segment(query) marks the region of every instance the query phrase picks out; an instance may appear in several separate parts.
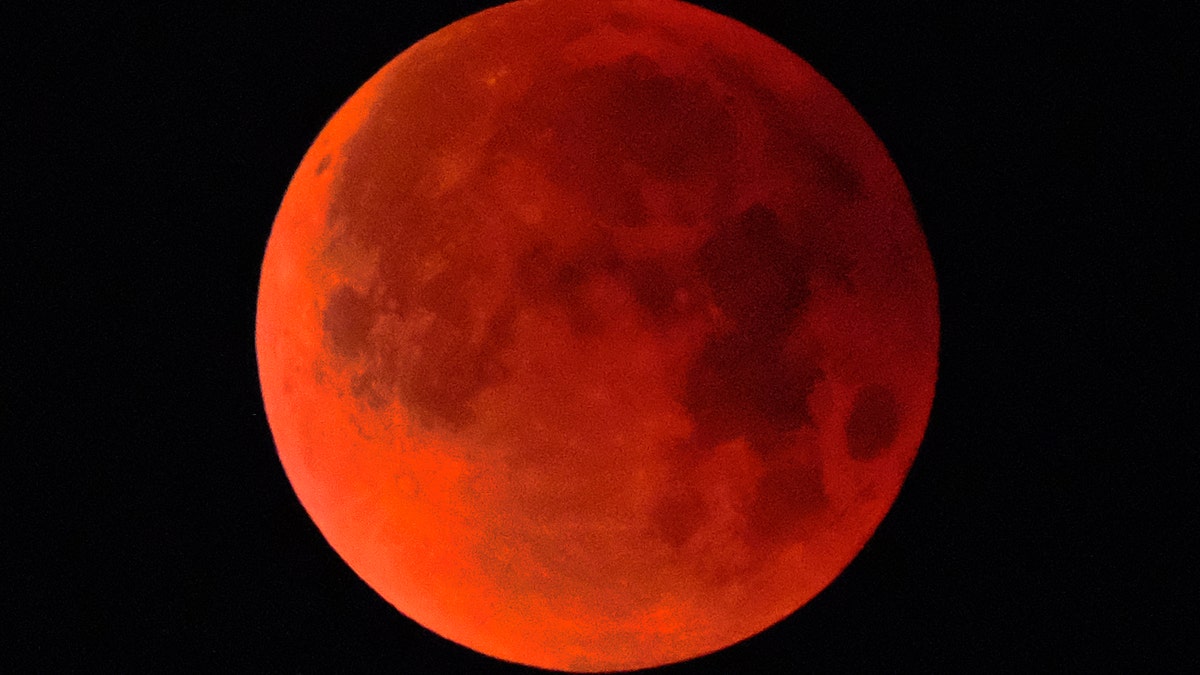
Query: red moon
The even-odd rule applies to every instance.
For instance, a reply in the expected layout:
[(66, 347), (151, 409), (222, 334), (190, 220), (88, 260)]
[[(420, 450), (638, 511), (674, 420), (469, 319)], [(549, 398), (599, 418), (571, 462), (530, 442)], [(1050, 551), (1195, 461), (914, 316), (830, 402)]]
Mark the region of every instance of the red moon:
[(541, 667), (577, 671), (626, 670), (677, 662), (718, 650), (779, 622), (827, 586), (862, 548), (895, 500), (922, 439), (934, 395), (939, 334), (936, 281), (929, 253), (903, 180), (875, 134), (834, 87), (784, 47), (732, 19), (674, 0), (521, 0), (468, 17), (416, 43), (371, 78), (333, 117), (302, 160), (281, 205), (265, 252), (257, 311), (256, 346), (266, 411), (283, 467), (303, 506), (337, 553), (389, 603), (431, 631), (492, 657)]

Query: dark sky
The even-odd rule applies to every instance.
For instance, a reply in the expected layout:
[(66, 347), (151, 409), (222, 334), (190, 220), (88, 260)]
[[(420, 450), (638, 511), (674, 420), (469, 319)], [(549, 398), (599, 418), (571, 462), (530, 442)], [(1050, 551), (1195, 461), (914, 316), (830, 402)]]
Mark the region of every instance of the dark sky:
[[(1100, 3), (822, 3), (702, 2), (771, 36), (803, 57), (845, 94), (886, 144), (910, 188), (939, 275), (943, 333), (939, 387), (924, 444), (900, 497), (866, 549), (828, 589), (788, 620), (717, 655), (663, 669), (670, 673), (1002, 669), (1160, 666), (1196, 671), (1197, 594), (1181, 553), (1195, 532), (1195, 442), (1183, 436), (1184, 420), (1197, 418), (1195, 399), (1185, 396), (1184, 327), (1197, 325), (1197, 298), (1182, 291), (1194, 259), (1195, 121), (1179, 105), (1196, 78), (1183, 64), (1182, 17), (1168, 5), (1115, 11)], [(20, 32), (4, 127), (19, 150), (7, 206), (17, 206), (4, 297), (16, 312), (4, 396), (5, 443), (17, 468), (8, 552), (18, 633), (7, 635), (0, 664), (101, 668), (322, 672), (353, 667), (394, 672), (525, 672), (440, 639), (396, 612), (343, 565), (302, 511), (276, 459), (258, 389), (252, 338), (258, 271), (270, 226), (293, 169), (324, 123), (361, 83), (415, 40), (487, 4), (392, 2), (378, 6), (235, 10), (157, 6), (48, 11), (13, 22)]]

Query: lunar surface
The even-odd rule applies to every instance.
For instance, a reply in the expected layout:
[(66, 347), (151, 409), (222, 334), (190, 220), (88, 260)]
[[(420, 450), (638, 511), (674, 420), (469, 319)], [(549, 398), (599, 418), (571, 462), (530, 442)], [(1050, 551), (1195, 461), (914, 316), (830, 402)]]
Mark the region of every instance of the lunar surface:
[(830, 583), (864, 546), (897, 495), (923, 436), (935, 389), (939, 327), (935, 273), (904, 183), (880, 141), (839, 92), (801, 59), (743, 24), (674, 0), (523, 0), (473, 15), (418, 42), (373, 76), (333, 117), (300, 163), (274, 223), (262, 268), (256, 342), (265, 407), (283, 467), (300, 500), (329, 543), (362, 579), (402, 613), (450, 640), (500, 659), (567, 671), (627, 670), (691, 659), (751, 636), (797, 610)]

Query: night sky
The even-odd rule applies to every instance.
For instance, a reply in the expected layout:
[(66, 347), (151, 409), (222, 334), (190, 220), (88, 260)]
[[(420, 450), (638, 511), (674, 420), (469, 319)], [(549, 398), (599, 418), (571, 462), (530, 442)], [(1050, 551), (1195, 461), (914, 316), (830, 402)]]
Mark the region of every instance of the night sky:
[[(908, 185), (938, 273), (942, 316), (941, 361), (937, 393), (924, 443), (898, 500), (862, 553), (826, 590), (787, 620), (716, 655), (661, 669), (671, 673), (1154, 667), (1194, 671), (1198, 597), (1182, 553), (1195, 531), (1195, 441), (1184, 438), (1184, 420), (1198, 415), (1179, 357), (1200, 305), (1181, 285), (1194, 273), (1194, 193), (1196, 127), (1177, 101), (1194, 83), (1173, 9), (1108, 10), (1097, 4), (824, 3), (700, 2), (773, 37), (809, 62), (850, 100), (886, 145)], [(533, 672), (448, 643), (398, 613), (355, 575), (327, 545), (296, 499), (275, 454), (258, 387), (253, 338), (258, 273), (275, 210), (301, 157), (329, 117), (369, 77), (411, 43), (487, 3), (416, 3), (214, 11), (158, 6), (25, 12), (18, 41), (4, 127), (18, 148), (8, 192), (8, 252), (4, 300), (12, 307), (3, 421), (12, 466), (7, 554), (17, 632), (7, 634), (0, 664), (94, 669), (449, 672)]]

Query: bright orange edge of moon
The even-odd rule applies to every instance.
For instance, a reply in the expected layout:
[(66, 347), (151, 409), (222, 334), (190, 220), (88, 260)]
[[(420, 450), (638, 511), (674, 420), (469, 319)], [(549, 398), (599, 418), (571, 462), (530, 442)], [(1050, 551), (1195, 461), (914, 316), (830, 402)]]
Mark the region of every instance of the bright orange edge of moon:
[(377, 592), (407, 616), (448, 639), (500, 659), (565, 671), (627, 670), (675, 662), (719, 650), (781, 621), (829, 584), (861, 549), (892, 505), (922, 440), (934, 393), (939, 333), (936, 283), (929, 253), (903, 181), (878, 139), (843, 97), (799, 57), (741, 23), (674, 0), (523, 0), (471, 16), (419, 41), (376, 74), (336, 113), (304, 157), (287, 191), (269, 239), (261, 275), (256, 342), (265, 407), (283, 467), (304, 507), (335, 550)]

